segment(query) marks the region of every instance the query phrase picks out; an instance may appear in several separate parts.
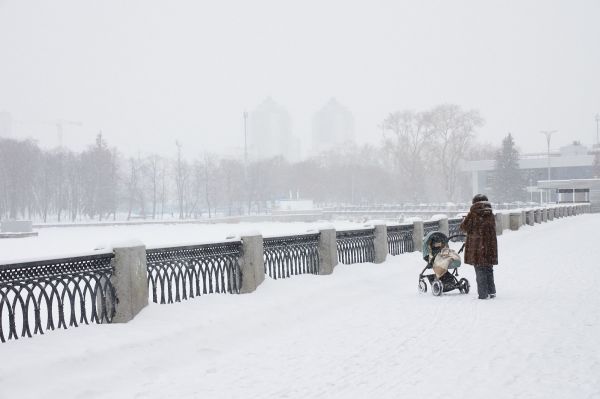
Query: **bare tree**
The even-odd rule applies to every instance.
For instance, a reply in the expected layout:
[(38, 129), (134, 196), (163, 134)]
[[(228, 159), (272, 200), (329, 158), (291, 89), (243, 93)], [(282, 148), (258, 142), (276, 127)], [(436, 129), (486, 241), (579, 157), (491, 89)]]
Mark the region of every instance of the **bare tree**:
[(457, 190), (457, 186), (459, 171), (459, 162), (464, 159), (468, 153), (469, 145), (475, 134), (476, 128), (482, 126), (484, 122), (478, 111), (474, 110), (464, 111), (460, 106), (452, 104), (443, 104), (435, 107), (427, 113), (425, 118), (429, 127), (435, 138), (435, 151), (432, 158), (438, 161), (434, 165), (442, 178), (442, 186), (447, 200), (454, 201)]
[(423, 157), (424, 148), (431, 139), (432, 135), (431, 127), (428, 123), (426, 113), (406, 110), (392, 113), (385, 119), (383, 125), (387, 135), (384, 140), (384, 147), (391, 156), (391, 160), (399, 174), (400, 180), (403, 184), (406, 192), (409, 193), (412, 200), (416, 200), (422, 198), (423, 194), (423, 186), (422, 181), (425, 168), (424, 164), (426, 161)]

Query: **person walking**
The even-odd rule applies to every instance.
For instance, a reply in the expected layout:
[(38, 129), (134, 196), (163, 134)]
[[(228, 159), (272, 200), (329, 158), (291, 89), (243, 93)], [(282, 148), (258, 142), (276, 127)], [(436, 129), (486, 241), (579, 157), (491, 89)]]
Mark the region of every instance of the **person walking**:
[(493, 266), (498, 264), (498, 253), (496, 233), (495, 218), (493, 214), (491, 205), (486, 196), (482, 194), (477, 194), (472, 201), (472, 205), (468, 214), (462, 222), (460, 228), (467, 236), (465, 246), (465, 252), (464, 259), (466, 264), (473, 265), (475, 269), (478, 294), (479, 299), (495, 298), (496, 294)]

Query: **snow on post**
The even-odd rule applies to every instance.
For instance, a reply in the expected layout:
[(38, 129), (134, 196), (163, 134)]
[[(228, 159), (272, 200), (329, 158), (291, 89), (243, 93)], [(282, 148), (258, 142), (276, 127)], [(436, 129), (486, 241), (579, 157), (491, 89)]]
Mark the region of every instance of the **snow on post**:
[(111, 281), (115, 291), (115, 315), (112, 320), (113, 323), (125, 323), (133, 319), (142, 309), (148, 305), (148, 281), (146, 259), (146, 249), (145, 245), (138, 241), (130, 241), (112, 245), (115, 256), (112, 261), (114, 267), (114, 271), (111, 277)]
[(242, 285), (239, 293), (249, 293), (254, 292), (257, 288), (265, 279), (263, 249), (263, 237), (259, 234), (254, 234), (250, 235), (246, 234), (241, 236), (242, 246), (242, 256), (240, 260), (240, 266), (242, 277)]
[(323, 228), (319, 229), (320, 233), (318, 250), (319, 258), (319, 275), (325, 275), (332, 274), (335, 267), (338, 263), (336, 239), (336, 230), (332, 228)]
[(509, 226), (510, 230), (514, 231), (519, 230), (519, 229), (522, 224), (522, 212), (511, 212), (509, 215)]
[(376, 224), (374, 227), (374, 248), (375, 252), (374, 263), (378, 264), (385, 262), (388, 253), (387, 232), (387, 225), (383, 224)]
[(418, 251), (422, 252), (423, 246), (424, 230), (423, 221), (414, 221), (413, 224), (413, 245), (414, 251)]
[(503, 217), (502, 213), (497, 213), (493, 216), (495, 216), (496, 234), (497, 236), (503, 234), (503, 227), (504, 229), (503, 222)]

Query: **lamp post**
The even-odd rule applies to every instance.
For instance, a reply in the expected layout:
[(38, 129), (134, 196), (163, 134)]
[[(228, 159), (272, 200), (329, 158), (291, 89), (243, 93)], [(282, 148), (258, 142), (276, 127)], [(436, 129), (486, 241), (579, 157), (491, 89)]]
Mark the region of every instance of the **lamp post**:
[(596, 146), (600, 147), (600, 114), (596, 114)]
[(551, 169), (550, 150), (550, 146), (551, 136), (558, 131), (554, 130), (551, 130), (553, 131), (541, 131), (540, 133), (545, 135), (546, 136), (547, 146), (547, 155), (548, 161), (547, 180), (551, 180)]
[(248, 163), (247, 142), (247, 124), (248, 112), (244, 110), (243, 114), (244, 124), (244, 191), (247, 198), (248, 204), (248, 209), (247, 214), (250, 215), (251, 204), (249, 191), (248, 178), (247, 161)]
[(246, 167), (247, 161), (247, 124), (248, 112), (246, 111), (243, 112), (244, 124), (244, 164)]

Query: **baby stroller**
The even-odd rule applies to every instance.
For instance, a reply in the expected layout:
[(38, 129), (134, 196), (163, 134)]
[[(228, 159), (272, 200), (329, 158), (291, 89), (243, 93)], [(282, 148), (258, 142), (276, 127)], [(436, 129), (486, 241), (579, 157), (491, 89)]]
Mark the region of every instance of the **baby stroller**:
[[(464, 235), (458, 235), (447, 237), (443, 232), (431, 232), (425, 237), (423, 245), (423, 259), (428, 262), (420, 274), (418, 287), (420, 292), (426, 293), (427, 289), (426, 278), (431, 286), (432, 295), (439, 296), (443, 293), (458, 289), (460, 292), (465, 294), (469, 292), (470, 286), (469, 281), (465, 278), (458, 279), (458, 269), (461, 265), (460, 254), (464, 248), (464, 243), (458, 253), (450, 249), (448, 243), (452, 239), (458, 237), (464, 237)], [(424, 274), (427, 269), (432, 269), (433, 273), (429, 274)]]

